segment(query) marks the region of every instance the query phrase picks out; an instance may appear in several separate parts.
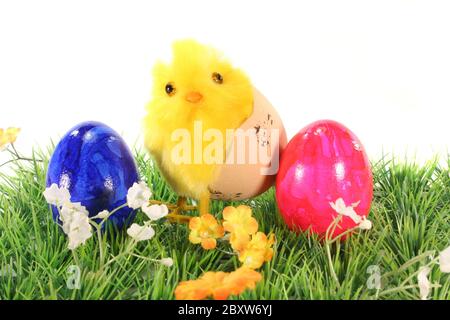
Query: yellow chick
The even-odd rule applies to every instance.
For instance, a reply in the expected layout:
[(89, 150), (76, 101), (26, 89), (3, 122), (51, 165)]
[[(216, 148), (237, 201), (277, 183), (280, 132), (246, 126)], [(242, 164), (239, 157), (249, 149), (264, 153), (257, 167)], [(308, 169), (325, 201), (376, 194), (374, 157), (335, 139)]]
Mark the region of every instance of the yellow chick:
[[(204, 160), (202, 156), (209, 143), (202, 141), (200, 148), (198, 141), (203, 139), (203, 136), (199, 137), (198, 128), (201, 128), (203, 133), (210, 129), (219, 130), (224, 138), (228, 129), (236, 129), (253, 113), (253, 89), (249, 78), (240, 70), (234, 67), (215, 49), (192, 40), (182, 40), (174, 43), (172, 61), (168, 64), (160, 62), (155, 65), (153, 72), (153, 84), (152, 99), (147, 106), (147, 114), (144, 120), (145, 146), (152, 155), (165, 178), (179, 196), (177, 209), (186, 210), (186, 197), (198, 200), (200, 214), (209, 213), (210, 190), (209, 185), (217, 178), (219, 165)], [(191, 155), (180, 154), (180, 142), (190, 143)], [(223, 138), (222, 162), (225, 158), (227, 146)]]

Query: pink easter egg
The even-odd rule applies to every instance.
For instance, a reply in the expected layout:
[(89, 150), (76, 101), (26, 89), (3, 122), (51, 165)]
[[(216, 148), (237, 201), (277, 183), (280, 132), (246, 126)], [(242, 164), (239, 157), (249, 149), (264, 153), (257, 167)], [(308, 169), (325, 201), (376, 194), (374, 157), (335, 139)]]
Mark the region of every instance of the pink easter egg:
[[(354, 133), (338, 122), (327, 120), (320, 120), (307, 126), (294, 136), (288, 144), (281, 157), (280, 166), (276, 181), (276, 200), (282, 216), (287, 225), (293, 230), (308, 231), (324, 236), (329, 226), (339, 214), (330, 204), (342, 199), (347, 207), (352, 206), (354, 211), (361, 217), (365, 217), (369, 214), (373, 193), (373, 181), (370, 163), (361, 143)], [(356, 226), (355, 220), (345, 214), (332, 236), (336, 236), (347, 230)]]

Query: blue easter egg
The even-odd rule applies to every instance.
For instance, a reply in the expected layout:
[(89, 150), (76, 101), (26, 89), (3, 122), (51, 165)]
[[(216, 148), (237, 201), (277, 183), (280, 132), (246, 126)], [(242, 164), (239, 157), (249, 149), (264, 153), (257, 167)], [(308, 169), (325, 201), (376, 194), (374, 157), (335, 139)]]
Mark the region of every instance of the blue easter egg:
[[(89, 212), (89, 216), (94, 216), (103, 210), (110, 211), (125, 203), (128, 190), (134, 183), (139, 181), (138, 171), (132, 153), (121, 137), (111, 128), (99, 122), (90, 121), (79, 124), (71, 129), (58, 143), (49, 163), (46, 182), (47, 188), (54, 183), (61, 187), (67, 187), (71, 195), (71, 202), (80, 202)], [(124, 207), (112, 215), (109, 219), (116, 227), (121, 228), (129, 224), (135, 216), (135, 211), (128, 207)], [(57, 207), (52, 206), (53, 218), (58, 221), (59, 215)]]

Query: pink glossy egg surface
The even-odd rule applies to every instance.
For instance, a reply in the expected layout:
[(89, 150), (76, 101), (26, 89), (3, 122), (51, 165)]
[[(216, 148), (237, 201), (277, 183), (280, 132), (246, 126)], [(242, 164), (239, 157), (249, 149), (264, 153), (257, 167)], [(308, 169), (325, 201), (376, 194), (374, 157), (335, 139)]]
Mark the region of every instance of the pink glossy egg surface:
[[(361, 143), (354, 133), (338, 122), (327, 120), (322, 120), (310, 124), (293, 137), (282, 154), (276, 182), (276, 198), (281, 213), (286, 223), (291, 229), (304, 231), (308, 230), (323, 236), (330, 225), (337, 216), (337, 212), (331, 207), (330, 203), (342, 198), (347, 206), (360, 202), (354, 209), (359, 216), (367, 216), (369, 212), (373, 195), (373, 182), (371, 168), (367, 156)], [(344, 216), (333, 235), (333, 237), (357, 225), (351, 218)]]

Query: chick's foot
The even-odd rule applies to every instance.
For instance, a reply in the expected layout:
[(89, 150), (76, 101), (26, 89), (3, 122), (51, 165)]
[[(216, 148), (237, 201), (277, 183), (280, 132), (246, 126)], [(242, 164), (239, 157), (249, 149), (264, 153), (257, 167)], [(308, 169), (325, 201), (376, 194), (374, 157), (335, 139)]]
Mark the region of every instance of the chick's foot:
[(192, 217), (190, 216), (181, 214), (182, 212), (189, 211), (193, 211), (197, 209), (197, 206), (189, 205), (187, 203), (187, 199), (184, 197), (179, 197), (176, 205), (172, 205), (170, 209), (170, 213), (167, 215), (167, 219), (171, 222), (180, 223), (189, 223), (189, 222)]

